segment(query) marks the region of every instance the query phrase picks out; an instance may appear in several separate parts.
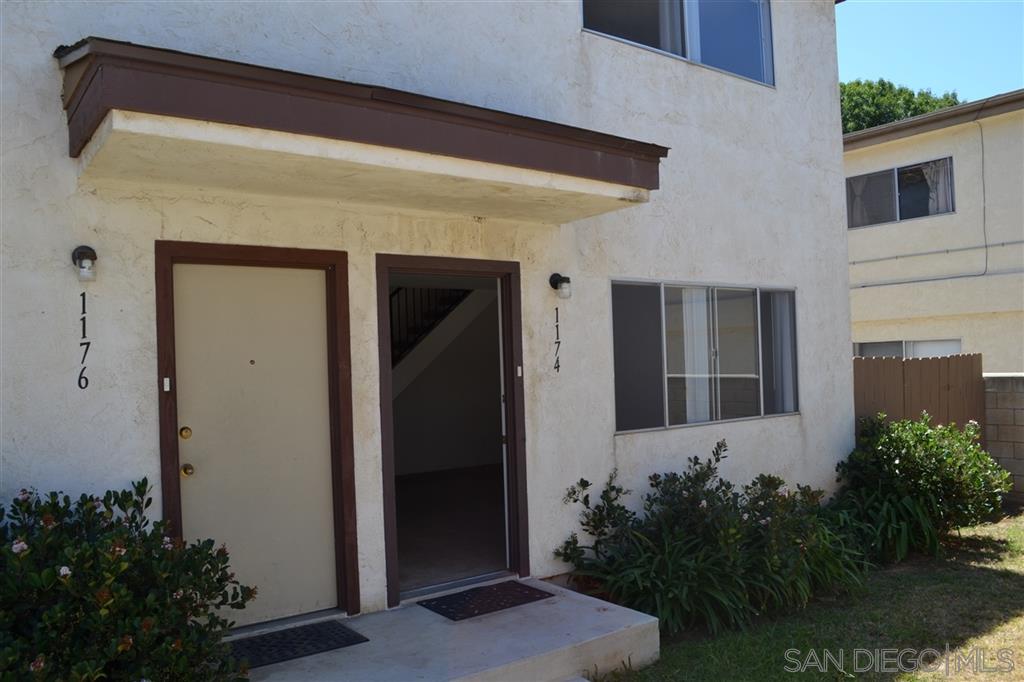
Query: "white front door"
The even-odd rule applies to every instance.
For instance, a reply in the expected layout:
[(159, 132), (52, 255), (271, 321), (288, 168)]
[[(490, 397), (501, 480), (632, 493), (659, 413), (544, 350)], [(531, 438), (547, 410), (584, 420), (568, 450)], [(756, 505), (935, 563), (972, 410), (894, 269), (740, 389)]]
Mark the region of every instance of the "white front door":
[(317, 269), (179, 264), (173, 266), (174, 336), (176, 362), (179, 462), (194, 472), (181, 480), (182, 529), (185, 540), (211, 538), (228, 546), (232, 569), (242, 583), (258, 587), (257, 598), (243, 610), (225, 614), (239, 625), (269, 620), (337, 606), (332, 488), (325, 272)]

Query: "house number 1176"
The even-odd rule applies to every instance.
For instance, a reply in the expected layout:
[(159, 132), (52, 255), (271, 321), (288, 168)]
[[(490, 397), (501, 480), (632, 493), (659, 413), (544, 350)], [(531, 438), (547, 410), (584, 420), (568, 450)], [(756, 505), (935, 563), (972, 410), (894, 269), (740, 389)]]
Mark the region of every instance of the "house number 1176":
[(81, 334), (79, 346), (82, 350), (80, 365), (77, 382), (78, 387), (83, 390), (87, 388), (89, 384), (89, 380), (86, 374), (86, 359), (92, 343), (88, 338), (87, 329), (87, 311), (86, 292), (82, 291), (80, 295), (81, 301), (81, 314), (80, 318), (81, 330)]

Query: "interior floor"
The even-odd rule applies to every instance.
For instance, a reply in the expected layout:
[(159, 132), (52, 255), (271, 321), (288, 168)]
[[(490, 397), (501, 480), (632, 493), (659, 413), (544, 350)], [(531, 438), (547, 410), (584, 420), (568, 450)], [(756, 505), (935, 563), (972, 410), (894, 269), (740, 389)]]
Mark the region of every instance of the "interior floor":
[(395, 476), (400, 590), (405, 591), (504, 570), (507, 566), (505, 540), (505, 516), (502, 466), (498, 464)]

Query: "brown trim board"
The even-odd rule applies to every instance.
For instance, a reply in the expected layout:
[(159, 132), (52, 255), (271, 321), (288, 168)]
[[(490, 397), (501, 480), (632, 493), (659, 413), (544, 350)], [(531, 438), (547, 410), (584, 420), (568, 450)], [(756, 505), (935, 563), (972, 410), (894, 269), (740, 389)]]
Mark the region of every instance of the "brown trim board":
[[(335, 547), (339, 607), (351, 614), (360, 612), (357, 551), (355, 482), (352, 428), (351, 365), (348, 297), (347, 254), (340, 251), (317, 250), (168, 241), (155, 241), (156, 276), (156, 306), (161, 473), (163, 515), (178, 537), (181, 532), (181, 507), (177, 423), (177, 384), (175, 372), (173, 266), (180, 263), (320, 269), (325, 271), (327, 303), (329, 390)], [(163, 391), (164, 377), (171, 379), (171, 391)]]
[(519, 370), (523, 365), (520, 268), (517, 262), (438, 257), (378, 254), (376, 260), (382, 459), (387, 595), (388, 607), (398, 606), (400, 599), (395, 489), (393, 397), (390, 344), (390, 276), (395, 273), (403, 273), (496, 278), (501, 282), (501, 300), (503, 360), (508, 462), (506, 484), (508, 504), (509, 567), (523, 577), (530, 575), (528, 531), (525, 418), (523, 379)]
[(557, 173), (649, 189), (658, 188), (660, 159), (669, 153), (665, 147), (537, 119), (375, 86), (363, 85), (122, 42), (89, 37), (72, 46), (58, 48), (54, 53), (64, 71), (63, 102), (68, 118), (70, 155), (77, 158), (109, 111), (114, 109), (216, 122), (357, 142)]

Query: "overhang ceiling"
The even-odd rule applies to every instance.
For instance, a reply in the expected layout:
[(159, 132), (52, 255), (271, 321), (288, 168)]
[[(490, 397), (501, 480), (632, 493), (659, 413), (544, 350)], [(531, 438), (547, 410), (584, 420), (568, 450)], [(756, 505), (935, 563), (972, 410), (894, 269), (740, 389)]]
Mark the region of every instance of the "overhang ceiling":
[(83, 175), (106, 179), (147, 180), (275, 194), (324, 197), (348, 201), (549, 222), (565, 222), (644, 202), (659, 183), (659, 162), (669, 151), (665, 147), (536, 119), (403, 92), (90, 37), (54, 53), (64, 71), (63, 103), (68, 117), (70, 156), (83, 156)]

